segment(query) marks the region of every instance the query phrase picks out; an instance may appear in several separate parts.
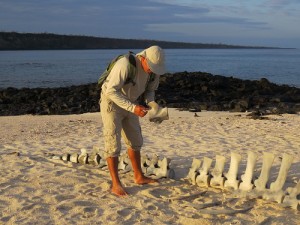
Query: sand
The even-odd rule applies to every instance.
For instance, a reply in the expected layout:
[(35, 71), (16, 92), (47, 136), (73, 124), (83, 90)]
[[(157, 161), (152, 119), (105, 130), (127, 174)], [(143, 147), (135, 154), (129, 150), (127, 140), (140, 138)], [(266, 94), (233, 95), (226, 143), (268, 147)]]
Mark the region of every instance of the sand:
[[(213, 158), (219, 153), (227, 157), (226, 170), (229, 166), (231, 150), (240, 153), (242, 158), (239, 174), (243, 174), (245, 168), (248, 149), (258, 153), (258, 163), (255, 172), (259, 175), (263, 152), (273, 152), (276, 156), (273, 165), (269, 183), (275, 180), (280, 166), (280, 158), (284, 152), (295, 156), (284, 187), (293, 186), (300, 178), (300, 115), (285, 114), (268, 116), (269, 120), (254, 120), (247, 117), (247, 113), (209, 112), (200, 112), (196, 118), (192, 112), (182, 112), (175, 109), (169, 109), (170, 119), (158, 125), (149, 122), (147, 118), (140, 119), (144, 138), (143, 152), (150, 156), (154, 154), (172, 159), (171, 166), (175, 171), (176, 175), (175, 179), (161, 179), (158, 184), (151, 184), (140, 186), (133, 183), (132, 173), (121, 174), (120, 178), (130, 195), (126, 198), (118, 198), (110, 193), (110, 177), (108, 171), (90, 166), (49, 159), (46, 154), (79, 153), (81, 148), (86, 148), (89, 153), (94, 145), (103, 146), (102, 129), (102, 121), (99, 113), (75, 115), (35, 116), (30, 115), (6, 117), (0, 117), (0, 224), (157, 224), (300, 224), (299, 211), (283, 208), (280, 204), (259, 199), (236, 198), (229, 192), (213, 188), (201, 188), (192, 184), (185, 178), (191, 165), (193, 158), (201, 159), (205, 156)], [(247, 212), (211, 215), (221, 209), (244, 209), (249, 208)], [(203, 203), (211, 203), (221, 201), (221, 205), (203, 208)], [(182, 196), (191, 196), (181, 199)]]

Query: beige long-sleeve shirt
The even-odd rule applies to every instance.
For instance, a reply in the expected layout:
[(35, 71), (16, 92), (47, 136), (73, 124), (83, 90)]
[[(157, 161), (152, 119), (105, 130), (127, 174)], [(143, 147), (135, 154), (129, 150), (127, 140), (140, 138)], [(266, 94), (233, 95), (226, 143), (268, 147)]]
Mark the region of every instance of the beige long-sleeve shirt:
[(128, 111), (133, 112), (135, 107), (137, 103), (138, 98), (144, 93), (144, 97), (147, 104), (148, 103), (155, 100), (155, 90), (157, 90), (159, 83), (159, 75), (155, 75), (155, 79), (151, 82), (147, 86), (148, 79), (150, 79), (150, 75), (145, 72), (142, 67), (140, 60), (136, 57), (136, 66), (137, 72), (134, 81), (134, 85), (132, 82), (125, 84), (126, 81), (129, 76), (129, 62), (128, 58), (124, 57), (116, 62), (107, 78), (102, 87), (102, 94), (120, 107)]

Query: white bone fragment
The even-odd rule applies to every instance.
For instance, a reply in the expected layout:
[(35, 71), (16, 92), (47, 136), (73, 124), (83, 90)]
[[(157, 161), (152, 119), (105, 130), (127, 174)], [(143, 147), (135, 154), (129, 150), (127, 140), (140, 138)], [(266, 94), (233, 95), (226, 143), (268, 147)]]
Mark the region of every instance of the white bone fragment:
[(87, 164), (88, 163), (87, 158), (88, 160), (88, 155), (86, 154), (80, 154), (78, 157), (78, 162), (81, 164)]
[(285, 153), (284, 152), (282, 159), (281, 165), (280, 168), (276, 181), (271, 183), (270, 186), (270, 190), (268, 190), (265, 194), (264, 192), (263, 198), (267, 200), (274, 201), (279, 202), (277, 203), (282, 203), (285, 196), (285, 194), (283, 190), (282, 190), (284, 183), (285, 183), (288, 171), (292, 163), (293, 159), (293, 157), (292, 156)]
[(156, 170), (160, 168), (156, 168), (152, 165), (151, 165), (147, 167), (146, 166), (146, 170), (145, 175), (150, 176), (151, 175), (155, 175), (156, 174)]
[(77, 163), (78, 163), (78, 154), (76, 153), (72, 154), (70, 156), (70, 162)]
[(54, 155), (52, 158), (52, 159), (57, 160), (62, 160), (62, 158), (63, 157)]
[(235, 190), (237, 190), (239, 185), (239, 180), (237, 180), (238, 171), (239, 167), (239, 164), (241, 160), (241, 155), (237, 153), (233, 152), (231, 152), (231, 158), (230, 167), (228, 172), (225, 176), (227, 180), (225, 181), (224, 186), (226, 188), (232, 188)]
[(66, 154), (62, 156), (62, 160), (65, 161), (70, 161), (70, 154)]
[(100, 160), (98, 166), (100, 168), (106, 167), (107, 166), (107, 162), (104, 158), (100, 158)]
[(263, 158), (263, 162), (261, 172), (259, 178), (254, 181), (254, 184), (257, 190), (260, 191), (264, 190), (266, 189), (266, 185), (268, 181), (270, 173), (271, 168), (275, 157), (274, 154), (266, 152), (264, 152)]
[(168, 167), (170, 160), (171, 159), (166, 158), (159, 160), (158, 156), (154, 156), (149, 162), (150, 162), (148, 167), (146, 169), (146, 175), (157, 175), (158, 172), (159, 174), (160, 172), (161, 176), (166, 177), (167, 171), (168, 171)]
[(127, 164), (125, 169), (124, 170), (128, 172), (131, 171), (133, 171), (131, 163)]
[(215, 166), (211, 173), (212, 177), (210, 181), (210, 186), (218, 188), (218, 187), (222, 188), (224, 187), (225, 177), (223, 175), (224, 168), (226, 159), (225, 157), (220, 155), (216, 155), (216, 161)]
[(125, 170), (125, 169), (127, 165), (128, 164), (124, 163), (124, 159), (122, 158), (121, 158), (118, 163), (118, 170)]
[(87, 154), (87, 150), (85, 148), (81, 148), (81, 154), (83, 155)]
[(244, 191), (248, 191), (252, 189), (253, 189), (254, 185), (252, 182), (255, 165), (257, 157), (257, 154), (251, 151), (248, 152), (247, 166), (245, 172), (241, 177), (242, 182), (240, 184), (239, 189)]
[(119, 163), (122, 162), (123, 164), (127, 156), (127, 154), (123, 154), (119, 156)]
[(158, 166), (159, 167), (154, 170), (155, 178), (157, 179), (164, 178), (168, 178), (172, 179), (175, 178), (175, 171), (169, 167), (171, 166), (170, 165), (171, 159), (165, 157), (161, 160), (158, 160), (157, 164)]
[(192, 164), (192, 165), (189, 171), (187, 178), (191, 180), (191, 183), (195, 185), (196, 183), (196, 176), (198, 175), (198, 171), (201, 165), (201, 160), (195, 159), (194, 157)]
[(131, 162), (127, 154), (126, 153), (126, 157), (123, 158), (124, 163), (130, 165), (131, 165)]
[(300, 201), (297, 197), (299, 194), (300, 196), (300, 179), (294, 188), (292, 188), (290, 187), (286, 189), (287, 195), (284, 197), (282, 205), (285, 207), (289, 207), (297, 210), (300, 206)]
[(130, 164), (126, 164), (124, 168), (121, 170), (120, 171), (121, 174), (124, 174), (129, 172), (132, 171), (132, 168)]
[(283, 187), (284, 183), (285, 183), (288, 171), (291, 166), (293, 160), (293, 156), (285, 153), (283, 155), (281, 164), (277, 179), (276, 180), (276, 181), (271, 183), (270, 186), (270, 190), (275, 192), (281, 190)]
[(156, 165), (158, 165), (158, 167), (153, 165), (150, 165), (147, 169), (146, 175), (154, 175), (154, 178), (158, 179), (163, 178), (168, 178), (173, 179), (175, 176), (175, 172), (174, 170), (169, 168), (169, 164), (171, 160), (167, 158), (163, 158), (161, 161), (160, 159)]
[(171, 159), (164, 157), (166, 158), (161, 159), (163, 160), (158, 160), (157, 165), (158, 167), (169, 168), (169, 167), (171, 160)]
[(271, 201), (274, 201), (278, 203), (282, 203), (285, 193), (281, 190), (275, 191), (265, 190), (262, 195), (263, 199)]
[(99, 155), (100, 154), (94, 153), (93, 153), (89, 155), (88, 160), (88, 164), (95, 165), (93, 166), (99, 165), (100, 159), (101, 159)]
[(158, 155), (154, 154), (150, 160), (150, 165), (155, 165), (153, 166), (157, 165), (157, 164), (159, 160), (159, 159)]
[(173, 169), (169, 169), (166, 171), (162, 170), (159, 168), (158, 167), (154, 177), (156, 179), (167, 178), (174, 179), (175, 177), (175, 171)]
[(147, 167), (147, 165), (148, 167), (147, 162), (149, 163), (149, 160), (147, 155), (143, 154), (141, 154), (141, 164), (143, 167)]
[(81, 151), (81, 153), (78, 157), (78, 162), (81, 164), (87, 164), (88, 163), (87, 158), (88, 160), (87, 150), (84, 148), (82, 148)]
[(165, 157), (165, 159), (164, 157), (161, 161), (160, 159), (157, 164), (159, 167), (160, 168), (164, 171), (168, 171), (167, 170), (169, 166), (170, 159), (169, 159)]
[(160, 123), (164, 120), (168, 120), (169, 118), (168, 114), (168, 110), (167, 108), (163, 108), (159, 106), (156, 102), (151, 102), (148, 104), (151, 108), (148, 112), (148, 114), (150, 122)]
[(149, 160), (147, 156), (148, 155), (142, 154), (141, 155), (141, 164), (142, 172), (145, 174), (147, 171), (146, 170), (149, 165), (147, 165), (147, 161), (149, 164)]
[(208, 172), (210, 167), (211, 167), (212, 161), (213, 160), (207, 157), (204, 157), (201, 169), (199, 169), (199, 173), (200, 173), (196, 178), (196, 182), (198, 186), (203, 187), (207, 187), (209, 186), (210, 176)]

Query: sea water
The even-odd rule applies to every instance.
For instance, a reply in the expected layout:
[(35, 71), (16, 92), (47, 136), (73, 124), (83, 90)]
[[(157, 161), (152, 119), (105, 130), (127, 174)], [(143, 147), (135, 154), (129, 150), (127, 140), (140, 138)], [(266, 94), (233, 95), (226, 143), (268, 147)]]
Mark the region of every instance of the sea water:
[[(122, 49), (114, 50), (50, 50), (28, 51), (0, 51), (0, 88), (14, 87), (18, 88), (29, 87), (27, 88), (44, 87), (60, 87), (97, 82), (99, 76), (106, 67), (110, 60), (120, 54), (126, 53), (130, 50)], [(243, 79), (256, 80), (266, 77), (269, 81), (280, 84), (285, 84), (300, 87), (300, 50), (296, 49), (166, 49), (166, 66), (169, 73), (188, 71), (186, 72), (207, 72), (216, 75), (230, 76)], [(132, 50), (137, 53), (142, 50)]]

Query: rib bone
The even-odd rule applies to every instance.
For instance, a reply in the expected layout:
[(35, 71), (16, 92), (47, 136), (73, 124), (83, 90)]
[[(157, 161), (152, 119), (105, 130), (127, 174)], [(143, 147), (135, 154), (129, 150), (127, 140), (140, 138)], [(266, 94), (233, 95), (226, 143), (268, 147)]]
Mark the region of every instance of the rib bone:
[(251, 151), (248, 152), (247, 166), (245, 172), (241, 177), (242, 182), (241, 183), (239, 187), (239, 189), (244, 191), (248, 191), (252, 189), (253, 189), (254, 185), (252, 183), (253, 174), (257, 157), (257, 154)]
[(223, 175), (224, 168), (226, 159), (225, 157), (220, 155), (216, 155), (216, 161), (215, 166), (211, 173), (212, 177), (210, 181), (210, 186), (215, 187), (219, 187), (223, 188), (224, 186), (225, 177)]
[(257, 190), (260, 191), (264, 190), (266, 189), (266, 185), (268, 181), (271, 168), (273, 162), (275, 157), (274, 154), (266, 152), (264, 152), (263, 158), (263, 162), (262, 169), (260, 175), (258, 179), (254, 181), (254, 185), (255, 185)]
[(275, 192), (281, 190), (286, 180), (287, 174), (289, 169), (291, 165), (293, 160), (293, 156), (289, 155), (285, 153), (284, 152), (282, 159), (282, 161), (280, 169), (276, 181), (270, 184), (270, 190)]
[(209, 157), (204, 157), (202, 167), (203, 168), (199, 169), (200, 174), (196, 177), (196, 182), (198, 186), (202, 186), (207, 187), (209, 186), (210, 176), (208, 173), (210, 167), (212, 163), (212, 159), (208, 158)]
[(270, 188), (270, 190), (269, 190), (263, 194), (263, 198), (267, 200), (275, 201), (279, 203), (282, 203), (285, 193), (283, 192), (282, 188), (286, 180), (287, 174), (293, 160), (293, 157), (290, 155), (284, 153), (283, 156), (281, 166), (279, 171), (278, 176), (275, 182), (271, 183)]
[(239, 182), (237, 179), (239, 164), (241, 160), (241, 155), (237, 153), (233, 152), (231, 152), (231, 160), (230, 167), (228, 172), (225, 176), (227, 179), (224, 184), (225, 189), (227, 187), (232, 188), (235, 190), (239, 189), (238, 188)]

